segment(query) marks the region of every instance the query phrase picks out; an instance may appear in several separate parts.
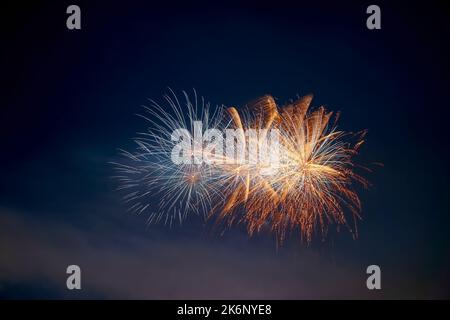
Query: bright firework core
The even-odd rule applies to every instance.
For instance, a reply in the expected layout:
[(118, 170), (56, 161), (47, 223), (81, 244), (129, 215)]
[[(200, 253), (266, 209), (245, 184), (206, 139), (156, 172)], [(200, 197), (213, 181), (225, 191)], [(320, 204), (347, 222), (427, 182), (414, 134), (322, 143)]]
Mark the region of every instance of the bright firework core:
[[(364, 141), (365, 130), (352, 135), (336, 129), (337, 116), (322, 107), (309, 111), (312, 95), (305, 96), (292, 103), (279, 107), (270, 95), (258, 99), (239, 110), (234, 107), (219, 107), (212, 113), (202, 97), (199, 102), (195, 90), (192, 102), (185, 91), (183, 104), (174, 93), (164, 97), (169, 107), (164, 107), (153, 101), (143, 117), (151, 123), (148, 131), (135, 141), (138, 147), (135, 153), (123, 151), (126, 160), (116, 166), (121, 189), (129, 191), (123, 199), (131, 205), (130, 210), (137, 213), (150, 212), (149, 222), (163, 221), (172, 224), (176, 219), (181, 223), (191, 212), (223, 222), (229, 226), (239, 223), (245, 224), (250, 235), (267, 229), (275, 234), (278, 241), (282, 242), (289, 233), (297, 231), (309, 243), (315, 231), (325, 236), (329, 225), (345, 225), (356, 236), (356, 221), (361, 210), (361, 203), (354, 188), (355, 182), (367, 187), (366, 180), (354, 172), (353, 158)], [(347, 222), (347, 212), (355, 223), (354, 229)]]

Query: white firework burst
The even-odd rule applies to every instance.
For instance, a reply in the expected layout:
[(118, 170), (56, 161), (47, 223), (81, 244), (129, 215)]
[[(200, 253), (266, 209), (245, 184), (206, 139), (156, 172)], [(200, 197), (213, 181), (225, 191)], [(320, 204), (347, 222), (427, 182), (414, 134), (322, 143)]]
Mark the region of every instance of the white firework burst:
[(173, 149), (177, 143), (171, 139), (172, 133), (179, 129), (185, 129), (194, 137), (194, 121), (200, 121), (203, 128), (220, 128), (223, 108), (218, 106), (212, 110), (209, 104), (193, 90), (193, 99), (183, 90), (181, 99), (169, 88), (170, 93), (163, 96), (162, 104), (150, 99), (150, 106), (144, 106), (145, 113), (137, 115), (148, 121), (148, 128), (146, 132), (138, 133), (138, 137), (134, 139), (137, 149), (133, 152), (119, 150), (124, 159), (119, 163), (113, 162), (117, 173), (115, 177), (120, 183), (119, 190), (127, 191), (123, 200), (130, 205), (129, 211), (140, 214), (144, 212), (149, 213), (148, 222), (163, 222), (170, 225), (177, 220), (182, 223), (190, 212), (206, 218), (214, 203), (220, 202), (222, 197), (215, 183), (219, 177), (214, 167), (203, 162), (198, 163), (174, 164), (171, 157)]

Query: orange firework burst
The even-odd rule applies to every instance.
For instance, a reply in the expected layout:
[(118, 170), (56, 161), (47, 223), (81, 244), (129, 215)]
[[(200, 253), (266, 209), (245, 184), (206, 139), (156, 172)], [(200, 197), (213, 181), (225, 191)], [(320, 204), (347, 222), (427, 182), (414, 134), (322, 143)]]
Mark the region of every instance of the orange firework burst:
[[(241, 116), (234, 107), (228, 108), (232, 123), (236, 128), (278, 129), (280, 133), (281, 158), (276, 164), (259, 161), (255, 163), (227, 167), (229, 176), (225, 181), (226, 186), (225, 200), (219, 214), (219, 219), (227, 221), (230, 225), (234, 223), (245, 223), (250, 235), (260, 231), (264, 226), (268, 226), (277, 236), (278, 241), (282, 242), (288, 232), (298, 229), (305, 241), (310, 242), (317, 226), (324, 236), (329, 224), (348, 225), (345, 212), (349, 211), (354, 219), (359, 218), (361, 204), (358, 196), (353, 188), (354, 182), (360, 182), (364, 187), (368, 185), (367, 181), (353, 171), (354, 167), (352, 159), (363, 142), (365, 131), (354, 134), (338, 131), (336, 127), (337, 116), (321, 107), (312, 112), (308, 110), (313, 96), (308, 95), (291, 104), (278, 108), (272, 96), (265, 96), (252, 103), (249, 111), (254, 117)], [(347, 139), (351, 134), (357, 142), (351, 144)], [(243, 215), (236, 214), (243, 209)], [(265, 168), (265, 174), (260, 173)], [(247, 144), (250, 138), (246, 137)], [(356, 227), (353, 233), (356, 235)]]

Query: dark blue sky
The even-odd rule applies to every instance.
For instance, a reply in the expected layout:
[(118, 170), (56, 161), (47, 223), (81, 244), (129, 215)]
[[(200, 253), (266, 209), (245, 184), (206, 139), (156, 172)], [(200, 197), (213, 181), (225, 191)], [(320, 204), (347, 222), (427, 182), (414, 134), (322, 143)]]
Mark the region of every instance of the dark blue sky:
[[(82, 30), (69, 32), (65, 27), (67, 1), (42, 1), (41, 4), (15, 5), (2, 3), (2, 21), (0, 139), (2, 177), (0, 181), (0, 296), (4, 298), (396, 298), (446, 298), (450, 297), (448, 128), (449, 56), (450, 21), (448, 9), (441, 2), (421, 4), (377, 2), (382, 9), (382, 30), (370, 31), (365, 27), (367, 2), (329, 3), (325, 1), (282, 3), (213, 4), (204, 2), (160, 5), (139, 1), (75, 1), (82, 9)], [(195, 216), (183, 227), (145, 226), (145, 218), (127, 214), (118, 194), (109, 161), (117, 159), (117, 148), (131, 148), (134, 132), (145, 130), (146, 123), (134, 116), (150, 98), (159, 99), (169, 86), (176, 91), (195, 89), (213, 104), (241, 105), (263, 94), (272, 94), (282, 104), (298, 94), (315, 93), (314, 106), (325, 104), (328, 109), (341, 112), (339, 127), (347, 131), (370, 130), (360, 157), (362, 163), (380, 162), (385, 165), (366, 176), (374, 184), (369, 191), (362, 191), (363, 209), (356, 242), (346, 231), (330, 235), (323, 244), (319, 238), (308, 248), (294, 237), (278, 250), (271, 235), (265, 233), (249, 240), (243, 229), (235, 228), (219, 236)], [(83, 289), (80, 293), (65, 290), (65, 268), (70, 264), (79, 264), (83, 272)], [(365, 288), (366, 267), (371, 264), (381, 265), (383, 290), (371, 293)]]

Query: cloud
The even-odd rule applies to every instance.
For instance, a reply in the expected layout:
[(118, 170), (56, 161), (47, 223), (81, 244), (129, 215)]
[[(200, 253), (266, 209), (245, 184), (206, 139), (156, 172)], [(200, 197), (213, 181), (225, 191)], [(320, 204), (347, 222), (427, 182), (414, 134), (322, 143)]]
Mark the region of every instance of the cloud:
[[(312, 251), (305, 253), (279, 252), (247, 242), (241, 242), (238, 237), (232, 242), (200, 239), (148, 237), (150, 231), (134, 234), (125, 228), (111, 224), (104, 229), (92, 227), (87, 230), (60, 223), (32, 218), (28, 215), (9, 212), (3, 209), (0, 213), (0, 285), (0, 292), (3, 297), (14, 296), (14, 288), (23, 288), (27, 298), (116, 298), (157, 299), (282, 299), (364, 297), (365, 288), (364, 275), (356, 276), (350, 265), (338, 266)], [(70, 263), (80, 265), (82, 272), (82, 292), (68, 291), (65, 286), (66, 277), (65, 270)]]

